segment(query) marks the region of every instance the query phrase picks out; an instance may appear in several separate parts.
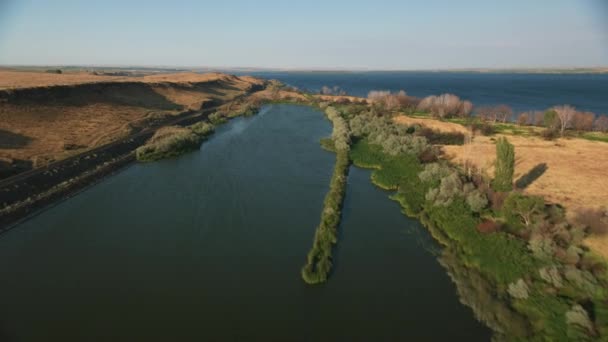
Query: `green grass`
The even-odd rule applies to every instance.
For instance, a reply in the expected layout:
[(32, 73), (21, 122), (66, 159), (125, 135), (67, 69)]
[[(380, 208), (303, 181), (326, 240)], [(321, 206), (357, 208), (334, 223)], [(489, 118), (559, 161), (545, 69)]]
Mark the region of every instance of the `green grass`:
[(320, 144), (322, 148), (328, 151), (332, 152), (336, 152), (334, 140), (330, 138), (323, 138), (320, 140)]
[(583, 133), (578, 135), (578, 137), (584, 139), (592, 141), (597, 141), (604, 142), (608, 143), (608, 133), (598, 132), (585, 132)]
[[(525, 241), (505, 232), (482, 234), (475, 229), (481, 219), (471, 211), (467, 204), (461, 199), (453, 200), (448, 206), (435, 206), (425, 201), (425, 195), (431, 186), (422, 182), (417, 176), (422, 167), (415, 156), (403, 155), (395, 157), (385, 154), (379, 146), (370, 144), (364, 139), (353, 144), (350, 155), (354, 165), (373, 169), (372, 176), (373, 183), (384, 189), (399, 190), (390, 197), (398, 201), (407, 215), (418, 217), (429, 230), (435, 239), (455, 252), (460, 263), (476, 272), (485, 279), (495, 291), (494, 296), (505, 303), (507, 308), (511, 307), (530, 322), (531, 326), (530, 336), (522, 339), (518, 332), (504, 331), (507, 337), (514, 340), (547, 341), (583, 340), (589, 336), (577, 328), (566, 323), (565, 314), (577, 301), (592, 300), (595, 305), (596, 324), (604, 337), (608, 328), (604, 326), (608, 319), (608, 306), (605, 293), (601, 291), (594, 294), (579, 288), (565, 289), (558, 295), (547, 290), (547, 285), (539, 278), (538, 271), (541, 267), (548, 266), (551, 261), (542, 261), (534, 257), (528, 249)], [(529, 298), (512, 300), (507, 291), (508, 285), (520, 279), (527, 279), (530, 284)]]

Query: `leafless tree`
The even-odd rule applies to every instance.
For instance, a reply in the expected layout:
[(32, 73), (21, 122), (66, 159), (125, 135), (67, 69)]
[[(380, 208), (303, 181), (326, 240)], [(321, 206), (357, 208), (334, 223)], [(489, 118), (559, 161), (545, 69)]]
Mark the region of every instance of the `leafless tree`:
[(571, 124), (574, 117), (576, 113), (576, 109), (574, 107), (567, 105), (560, 105), (562, 106), (557, 106), (552, 109), (557, 113), (557, 115), (559, 122), (559, 126), (561, 135), (563, 136), (564, 132)]
[(427, 111), (437, 117), (442, 118), (457, 116), (463, 117), (469, 115), (473, 106), (471, 102), (461, 100), (458, 96), (451, 94), (443, 94), (438, 96), (430, 96), (426, 97), (420, 101), (417, 108), (422, 111)]
[(523, 112), (518, 116), (517, 123), (520, 125), (528, 125), (530, 120), (531, 114), (532, 113), (527, 112)]
[(419, 100), (415, 97), (409, 96), (405, 91), (401, 90), (399, 92), (393, 93), (389, 91), (383, 91), (373, 90), (368, 93), (368, 99), (375, 103), (383, 105), (387, 110), (405, 109), (414, 107), (418, 104)]
[(495, 110), (496, 110), (497, 119), (504, 123), (512, 119), (513, 115), (513, 111), (512, 111), (511, 107), (510, 107), (506, 105), (502, 104), (497, 106)]
[(608, 116), (604, 114), (597, 117), (594, 124), (594, 128), (596, 131), (607, 132), (608, 132)]
[(595, 118), (595, 114), (591, 112), (576, 112), (572, 120), (572, 125), (576, 130), (581, 131), (592, 131)]
[(533, 125), (538, 126), (543, 126), (544, 122), (544, 112), (542, 111), (534, 111), (533, 120)]
[(497, 121), (506, 122), (513, 117), (513, 113), (512, 109), (508, 106), (503, 104), (504, 105), (493, 106), (489, 106), (479, 107), (477, 110), (478, 116), (483, 120), (488, 121), (492, 123), (496, 123)]

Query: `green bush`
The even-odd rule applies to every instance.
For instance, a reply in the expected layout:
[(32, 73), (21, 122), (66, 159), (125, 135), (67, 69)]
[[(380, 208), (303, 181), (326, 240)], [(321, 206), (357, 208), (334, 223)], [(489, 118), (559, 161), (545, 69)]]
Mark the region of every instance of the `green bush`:
[(177, 156), (190, 151), (195, 150), (199, 147), (202, 140), (200, 136), (192, 132), (190, 129), (178, 127), (166, 127), (158, 130), (152, 138), (144, 145), (136, 149), (136, 160), (143, 162), (148, 162)]

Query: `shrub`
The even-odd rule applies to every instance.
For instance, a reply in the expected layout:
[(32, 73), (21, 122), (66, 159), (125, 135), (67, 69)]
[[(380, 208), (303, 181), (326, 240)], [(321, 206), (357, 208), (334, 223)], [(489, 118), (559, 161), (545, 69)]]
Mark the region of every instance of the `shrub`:
[(136, 149), (136, 157), (138, 161), (153, 161), (175, 156), (197, 149), (200, 145), (201, 139), (197, 134), (193, 133), (190, 129), (178, 127), (165, 127), (158, 130), (150, 140), (144, 145)]
[(508, 121), (512, 118), (513, 114), (512, 110), (509, 106), (505, 105), (499, 105), (495, 106), (491, 106), (479, 107), (477, 110), (477, 116), (483, 120), (488, 122), (495, 123), (499, 121), (504, 123)]
[(445, 145), (463, 145), (465, 140), (465, 135), (460, 132), (443, 132), (425, 127), (420, 128), (415, 130), (415, 134), (419, 136), (425, 137), (430, 144)]
[(437, 161), (438, 159), (439, 151), (436, 149), (432, 147), (427, 147), (426, 149), (418, 154), (418, 158), (420, 162), (424, 164), (427, 163), (432, 163)]
[(487, 197), (478, 190), (473, 190), (467, 195), (466, 196), (466, 201), (469, 206), (473, 212), (478, 213), (482, 211), (483, 209), (487, 207), (488, 203)]
[(479, 132), (481, 135), (488, 136), (494, 135), (496, 132), (494, 125), (484, 121), (480, 122), (474, 122), (470, 125), (474, 132)]
[(419, 179), (426, 183), (439, 184), (442, 178), (443, 178), (451, 174), (451, 169), (447, 166), (443, 164), (437, 163), (426, 164), (423, 171), (418, 174)]
[(503, 214), (507, 220), (507, 222), (513, 223), (517, 226), (523, 224), (528, 228), (535, 220), (537, 215), (541, 214), (544, 207), (544, 201), (542, 197), (534, 196), (526, 196), (518, 192), (512, 192), (506, 199), (503, 206)]
[(210, 114), (209, 117), (210, 122), (214, 125), (218, 125), (226, 122), (226, 120), (222, 113), (218, 112), (217, 112)]
[(608, 233), (608, 208), (586, 208), (584, 209), (580, 209), (577, 213), (575, 220), (578, 224), (585, 226), (583, 227), (589, 228), (590, 232), (596, 234), (604, 234)]
[(546, 128), (540, 134), (543, 139), (548, 140), (553, 140), (557, 139), (560, 135), (558, 130), (555, 128)]
[(539, 274), (541, 278), (542, 279), (556, 288), (560, 288), (563, 287), (563, 280), (558, 269), (554, 266), (549, 266), (551, 267), (544, 267), (540, 269), (539, 270)]
[(203, 121), (197, 123), (190, 126), (189, 127), (193, 133), (194, 133), (200, 136), (205, 137), (213, 133), (215, 128), (214, 125)]
[(565, 317), (567, 324), (576, 325), (585, 329), (589, 332), (593, 332), (594, 328), (593, 324), (587, 312), (581, 305), (575, 304), (570, 310), (566, 312)]
[(451, 94), (443, 94), (438, 96), (430, 96), (426, 97), (419, 102), (417, 108), (419, 111), (429, 112), (434, 116), (439, 118), (462, 117), (468, 117), (473, 107), (472, 102), (461, 100), (458, 96)]
[(496, 146), (496, 156), (497, 154), (495, 169), (495, 177), (492, 183), (494, 191), (507, 192), (512, 190), (515, 159), (515, 155), (514, 146), (508, 142), (508, 141), (504, 136), (498, 139)]
[(439, 183), (438, 187), (431, 186), (425, 197), (427, 201), (431, 202), (435, 206), (447, 206), (451, 204), (453, 200), (459, 197), (463, 198), (473, 212), (478, 213), (487, 206), (488, 202), (486, 196), (476, 189), (474, 184), (464, 181), (458, 171), (450, 169), (444, 166), (438, 166), (438, 164), (426, 165), (424, 171), (419, 174), (419, 178), (425, 182), (435, 184)]
[(492, 233), (496, 232), (500, 230), (500, 225), (496, 222), (492, 220), (485, 220), (483, 221), (477, 225), (477, 230), (481, 233)]
[(529, 289), (527, 285), (523, 279), (518, 279), (517, 281), (508, 285), (508, 292), (513, 298), (518, 299), (527, 299), (529, 295)]
[(572, 120), (572, 124), (573, 128), (579, 131), (589, 131), (593, 130), (593, 127), (595, 118), (595, 114), (591, 112), (575, 112)]
[(594, 130), (602, 132), (608, 132), (608, 116), (606, 115), (601, 115), (597, 117), (594, 123)]
[(543, 119), (543, 123), (544, 127), (551, 129), (557, 129), (558, 127), (559, 121), (556, 110), (551, 109), (544, 112)]
[(418, 98), (411, 96), (407, 95), (406, 91), (400, 90), (399, 92), (393, 93), (389, 91), (383, 91), (373, 90), (368, 93), (368, 99), (374, 103), (381, 106), (385, 109), (391, 111), (397, 109), (402, 109), (413, 110), (417, 106), (420, 101)]

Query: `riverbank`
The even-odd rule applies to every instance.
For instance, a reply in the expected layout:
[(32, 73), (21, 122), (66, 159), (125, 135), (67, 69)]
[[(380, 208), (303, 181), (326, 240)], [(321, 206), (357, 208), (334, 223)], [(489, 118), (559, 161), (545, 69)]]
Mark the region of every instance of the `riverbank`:
[[(197, 143), (210, 133), (201, 121), (209, 120), (218, 123), (228, 117), (251, 114), (258, 106), (256, 101), (252, 104), (251, 97), (257, 92), (265, 90), (266, 83), (262, 82), (262, 87), (254, 84), (243, 90), (236, 88), (223, 100), (206, 101), (204, 107), (197, 111), (190, 110), (155, 122), (149, 127), (135, 133), (87, 151), (78, 153), (73, 156), (26, 171), (0, 181), (0, 232), (10, 229), (14, 223), (54, 202), (70, 196), (107, 175), (117, 171), (135, 159), (135, 150), (146, 143), (158, 130), (169, 126), (186, 127), (195, 134)], [(200, 91), (199, 96), (205, 96), (204, 91), (213, 91), (207, 83)], [(52, 101), (52, 95), (45, 95), (41, 101)], [(162, 153), (165, 157), (174, 152), (172, 148)], [(44, 92), (51, 94), (56, 86), (52, 86)], [(5, 102), (10, 105), (15, 101), (9, 98)], [(8, 95), (18, 98), (22, 96), (18, 93)], [(76, 101), (68, 97), (65, 101)], [(170, 76), (164, 75), (165, 79), (170, 80)], [(217, 80), (210, 80), (213, 85)], [(25, 92), (32, 90), (26, 87)]]
[[(397, 191), (390, 197), (399, 202), (405, 214), (420, 219), (438, 241), (451, 251), (451, 257), (459, 260), (461, 274), (463, 267), (468, 268), (486, 282), (493, 300), (493, 307), (505, 318), (491, 321), (496, 334), (511, 340), (573, 340), (600, 339), (608, 333), (608, 311), (605, 288), (608, 279), (605, 264), (588, 251), (581, 249), (580, 230), (567, 224), (558, 206), (546, 205), (546, 218), (537, 218), (545, 231), (543, 243), (558, 243), (563, 245), (551, 247), (558, 253), (537, 251), (536, 241), (513, 233), (507, 226), (484, 233), (482, 223), (488, 220), (499, 221), (504, 214), (489, 207), (485, 195), (473, 189), (479, 187), (458, 170), (442, 162), (422, 163), (420, 153), (388, 153), (391, 144), (385, 144), (396, 131), (387, 121), (366, 114), (366, 108), (344, 106), (342, 111), (350, 111), (352, 132), (358, 138), (350, 154), (355, 165), (373, 169), (372, 182), (382, 188)], [(472, 305), (478, 316), (487, 318), (489, 313), (479, 307)], [(572, 258), (558, 256), (562, 247), (573, 253)], [(511, 324), (497, 324), (504, 319), (510, 319)], [(404, 143), (413, 147), (412, 140), (404, 139)], [(361, 122), (352, 122), (362, 116)], [(362, 124), (360, 129), (353, 128)]]

